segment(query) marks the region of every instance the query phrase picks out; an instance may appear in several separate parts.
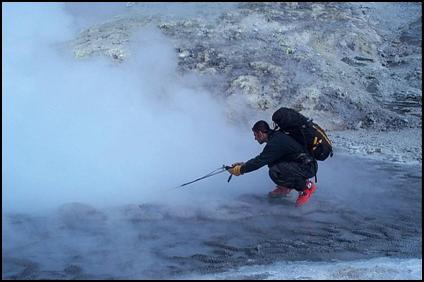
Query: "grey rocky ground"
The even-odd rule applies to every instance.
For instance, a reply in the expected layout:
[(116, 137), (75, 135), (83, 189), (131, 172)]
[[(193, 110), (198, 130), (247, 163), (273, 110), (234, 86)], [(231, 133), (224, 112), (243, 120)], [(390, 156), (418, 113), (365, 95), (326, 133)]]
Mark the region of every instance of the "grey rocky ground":
[[(98, 209), (82, 203), (68, 203), (51, 213), (43, 215), (25, 214), (9, 214), (3, 218), (3, 227), (10, 231), (3, 236), (3, 279), (167, 279), (225, 272), (239, 266), (264, 265), (279, 261), (292, 262), (312, 261), (316, 262), (347, 261), (385, 257), (402, 259), (422, 258), (421, 172), (414, 166), (396, 165), (371, 160), (337, 156), (335, 161), (329, 162), (326, 169), (337, 173), (337, 179), (324, 175), (319, 176), (318, 190), (308, 205), (301, 208), (294, 208), (295, 194), (286, 199), (267, 200), (264, 189), (252, 187), (253, 192), (247, 191), (225, 201), (202, 203), (194, 202), (190, 205), (166, 205), (140, 202), (109, 209)], [(258, 276), (240, 278), (266, 279), (269, 275), (265, 272)], [(387, 270), (397, 274), (396, 265)], [(354, 270), (350, 270), (350, 278), (356, 278)], [(346, 277), (342, 272), (334, 278)], [(383, 275), (376, 273), (377, 279)]]
[[(134, 34), (144, 26), (155, 26), (173, 42), (180, 74), (194, 73), (206, 79), (204, 85), (212, 94), (226, 98), (229, 120), (236, 122), (250, 120), (236, 109), (242, 100), (254, 111), (262, 111), (270, 116), (280, 106), (292, 107), (311, 117), (329, 131), (338, 131), (333, 134), (335, 145), (341, 150), (357, 154), (365, 153), (381, 159), (421, 163), (422, 77), (422, 38), (421, 34), (422, 7), (420, 3), (239, 3), (226, 6), (193, 4), (186, 8), (194, 10), (181, 16), (181, 11), (174, 13), (153, 13), (151, 5), (131, 2), (127, 6), (128, 11), (110, 21), (95, 25), (82, 31), (72, 44), (75, 57), (83, 59), (98, 55), (105, 55), (118, 64), (131, 59), (130, 43)], [(406, 139), (410, 137), (416, 141), (397, 142), (392, 144), (390, 140)], [(354, 134), (358, 129), (369, 134)], [(405, 155), (399, 158), (393, 157), (406, 151)]]

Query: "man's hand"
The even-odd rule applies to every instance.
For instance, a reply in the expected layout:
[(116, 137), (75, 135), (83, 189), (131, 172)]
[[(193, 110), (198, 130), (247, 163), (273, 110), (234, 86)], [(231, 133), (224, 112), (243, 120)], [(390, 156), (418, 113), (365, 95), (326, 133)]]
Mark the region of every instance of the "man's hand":
[(241, 166), (245, 163), (240, 162), (238, 163), (236, 163), (232, 164), (232, 167), (228, 169), (229, 173), (236, 176), (240, 176), (241, 175), (240, 168), (241, 170)]

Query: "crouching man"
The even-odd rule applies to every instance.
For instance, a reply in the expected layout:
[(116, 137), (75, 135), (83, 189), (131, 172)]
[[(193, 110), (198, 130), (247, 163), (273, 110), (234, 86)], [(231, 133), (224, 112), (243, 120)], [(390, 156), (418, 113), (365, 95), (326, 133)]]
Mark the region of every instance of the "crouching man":
[(293, 189), (298, 191), (299, 195), (296, 202), (297, 207), (301, 206), (307, 202), (316, 189), (316, 184), (309, 179), (316, 175), (318, 167), (317, 161), (313, 159), (303, 146), (288, 135), (280, 131), (271, 130), (267, 122), (261, 120), (255, 123), (252, 129), (256, 141), (260, 144), (266, 143), (266, 145), (260, 154), (244, 163), (240, 162), (234, 163), (228, 171), (233, 175), (238, 176), (258, 169), (265, 165), (268, 165), (270, 178), (277, 185), (275, 189), (268, 194), (269, 197), (283, 197), (288, 196)]

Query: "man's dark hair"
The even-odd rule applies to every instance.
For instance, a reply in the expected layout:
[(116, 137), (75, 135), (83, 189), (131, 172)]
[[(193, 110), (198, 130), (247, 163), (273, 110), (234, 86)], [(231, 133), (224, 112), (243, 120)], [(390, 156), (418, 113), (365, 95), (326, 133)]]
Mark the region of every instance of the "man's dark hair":
[(271, 130), (267, 122), (262, 120), (260, 120), (255, 123), (252, 129), (254, 132), (260, 131), (264, 133), (269, 133)]

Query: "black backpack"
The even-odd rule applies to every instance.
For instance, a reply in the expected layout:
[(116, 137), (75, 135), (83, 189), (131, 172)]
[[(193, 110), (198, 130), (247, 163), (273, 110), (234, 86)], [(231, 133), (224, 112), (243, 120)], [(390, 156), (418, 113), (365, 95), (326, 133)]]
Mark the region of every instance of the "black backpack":
[(273, 128), (279, 130), (292, 137), (299, 143), (306, 148), (309, 152), (316, 160), (323, 161), (329, 157), (327, 156), (333, 157), (332, 143), (322, 128), (311, 120), (307, 118), (293, 109), (282, 107), (271, 116), (273, 121), (278, 127)]

